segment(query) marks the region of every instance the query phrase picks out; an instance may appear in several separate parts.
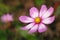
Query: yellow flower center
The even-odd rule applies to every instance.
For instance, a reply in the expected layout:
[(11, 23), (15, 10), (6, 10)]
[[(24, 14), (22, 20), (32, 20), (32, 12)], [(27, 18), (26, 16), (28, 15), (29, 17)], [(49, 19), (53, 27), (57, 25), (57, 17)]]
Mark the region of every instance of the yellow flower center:
[(40, 23), (41, 21), (40, 17), (36, 17), (35, 19), (35, 23)]

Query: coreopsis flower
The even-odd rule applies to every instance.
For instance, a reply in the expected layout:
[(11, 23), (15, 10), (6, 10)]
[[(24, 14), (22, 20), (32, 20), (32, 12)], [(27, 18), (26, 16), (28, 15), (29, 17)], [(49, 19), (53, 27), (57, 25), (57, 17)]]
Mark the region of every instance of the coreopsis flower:
[(9, 14), (4, 14), (6, 15), (1, 16), (1, 21), (4, 22), (8, 22), (13, 21), (13, 16)]
[(56, 16), (52, 16), (51, 18), (52, 13), (53, 14), (54, 9), (55, 8), (51, 7), (47, 10), (47, 9), (46, 5), (42, 5), (40, 11), (38, 11), (38, 9), (34, 7), (33, 6), (30, 10), (30, 16), (32, 17), (24, 16), (20, 16), (19, 19), (21, 22), (26, 23), (31, 23), (27, 25), (26, 26), (21, 28), (23, 30), (29, 30), (28, 34), (29, 33), (33, 33), (37, 31), (40, 33), (44, 32), (48, 29), (47, 28), (45, 24), (50, 24), (54, 21), (55, 17)]

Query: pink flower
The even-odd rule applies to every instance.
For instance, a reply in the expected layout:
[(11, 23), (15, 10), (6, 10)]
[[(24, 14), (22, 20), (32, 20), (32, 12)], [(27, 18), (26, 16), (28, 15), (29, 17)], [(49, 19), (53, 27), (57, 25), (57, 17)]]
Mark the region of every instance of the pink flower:
[(38, 11), (38, 9), (34, 7), (33, 6), (30, 10), (30, 16), (32, 17), (24, 16), (19, 17), (19, 20), (24, 23), (31, 23), (26, 26), (21, 28), (23, 30), (29, 30), (28, 34), (29, 33), (33, 33), (37, 31), (41, 33), (46, 31), (47, 29), (46, 25), (44, 24), (50, 24), (55, 20), (55, 16), (50, 17), (53, 13), (54, 10), (51, 6), (47, 11), (47, 7), (44, 5), (42, 5), (40, 11)]
[(13, 21), (13, 19), (12, 15), (8, 14), (6, 14), (1, 17), (2, 22), (8, 22)]

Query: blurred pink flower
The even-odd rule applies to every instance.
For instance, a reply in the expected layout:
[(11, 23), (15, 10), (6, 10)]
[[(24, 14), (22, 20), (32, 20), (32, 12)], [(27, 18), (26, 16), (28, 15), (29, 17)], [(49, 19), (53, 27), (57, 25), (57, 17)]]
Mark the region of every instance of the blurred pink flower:
[(1, 17), (2, 22), (8, 22), (13, 21), (13, 19), (12, 15), (8, 14), (6, 14)]
[(33, 6), (30, 10), (30, 16), (32, 17), (24, 16), (19, 17), (19, 20), (24, 23), (31, 23), (26, 26), (21, 28), (23, 30), (29, 30), (28, 34), (29, 33), (33, 33), (37, 31), (41, 33), (46, 31), (47, 29), (46, 25), (44, 24), (50, 24), (55, 20), (55, 16), (50, 17), (53, 13), (54, 10), (53, 7), (50, 7), (47, 11), (47, 9), (46, 5), (42, 5), (40, 11), (38, 11), (38, 9), (34, 7)]

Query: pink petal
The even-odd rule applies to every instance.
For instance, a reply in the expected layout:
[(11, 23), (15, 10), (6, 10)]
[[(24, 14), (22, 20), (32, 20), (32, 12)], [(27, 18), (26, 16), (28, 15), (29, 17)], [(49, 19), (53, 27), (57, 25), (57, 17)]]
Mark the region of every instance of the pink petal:
[(23, 30), (28, 30), (33, 27), (33, 25), (36, 23), (31, 23), (26, 26), (21, 28)]
[(30, 15), (33, 19), (34, 18), (38, 17), (38, 9), (34, 7), (33, 6), (30, 10)]
[(6, 15), (3, 15), (1, 18), (2, 22), (5, 22), (6, 20), (5, 16), (6, 18)]
[(55, 16), (51, 17), (50, 17), (42, 20), (42, 23), (46, 24), (50, 24), (55, 20)]
[(47, 10), (47, 9), (46, 5), (42, 5), (41, 7), (39, 16), (41, 17)]
[(30, 30), (28, 33), (30, 34), (36, 32), (38, 27), (38, 24), (35, 24)]
[(12, 15), (7, 14), (6, 16), (8, 20), (14, 21), (13, 20), (13, 19)]
[(41, 23), (39, 26), (38, 31), (41, 33), (46, 31), (47, 29), (47, 27), (43, 24)]
[(2, 22), (6, 22), (13, 21), (13, 19), (12, 15), (8, 14), (4, 15), (1, 17)]
[(54, 8), (52, 7), (50, 7), (47, 12), (45, 12), (42, 17), (42, 18), (46, 18), (52, 15), (54, 10)]
[(27, 23), (34, 22), (34, 19), (26, 16), (23, 16), (19, 17), (19, 20), (24, 23)]

